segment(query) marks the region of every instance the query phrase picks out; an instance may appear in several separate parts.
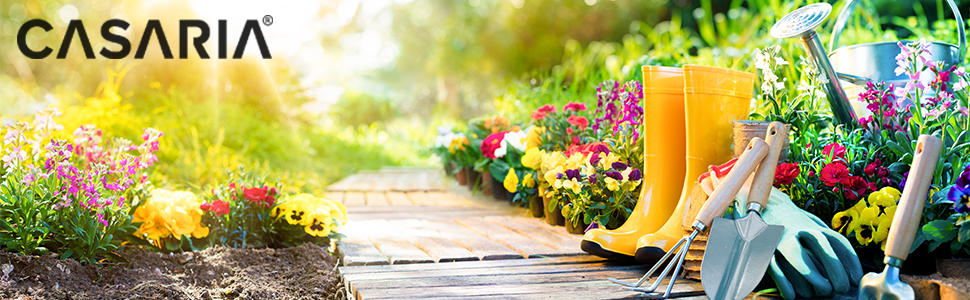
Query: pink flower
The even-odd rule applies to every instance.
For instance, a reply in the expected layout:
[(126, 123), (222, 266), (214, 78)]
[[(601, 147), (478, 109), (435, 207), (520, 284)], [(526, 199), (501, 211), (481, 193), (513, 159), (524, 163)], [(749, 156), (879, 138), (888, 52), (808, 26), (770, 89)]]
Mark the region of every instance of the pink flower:
[(580, 130), (585, 130), (588, 125), (589, 125), (589, 121), (585, 117), (579, 116), (569, 116), (571, 117), (567, 118), (567, 122), (574, 126), (579, 127)]
[(585, 104), (583, 103), (572, 102), (567, 104), (564, 107), (564, 111), (571, 111), (569, 110), (576, 112), (584, 111), (587, 109)]
[(547, 104), (537, 109), (537, 112), (548, 114), (549, 113), (554, 113), (557, 111), (556, 107), (550, 104)]

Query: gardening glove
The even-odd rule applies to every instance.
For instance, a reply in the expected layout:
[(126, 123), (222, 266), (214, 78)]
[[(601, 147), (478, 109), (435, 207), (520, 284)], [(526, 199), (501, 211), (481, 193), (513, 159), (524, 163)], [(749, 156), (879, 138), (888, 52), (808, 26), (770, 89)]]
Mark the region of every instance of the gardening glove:
[[(857, 285), (863, 274), (860, 262), (853, 248), (845, 237), (830, 228), (819, 218), (797, 207), (786, 194), (772, 187), (767, 205), (761, 216), (767, 224), (784, 226), (784, 232), (770, 264), (768, 271), (775, 282), (783, 298), (787, 300), (797, 298), (830, 297), (834, 294), (843, 294), (849, 291), (851, 287)], [(738, 203), (747, 203), (747, 189), (743, 188), (737, 199)]]

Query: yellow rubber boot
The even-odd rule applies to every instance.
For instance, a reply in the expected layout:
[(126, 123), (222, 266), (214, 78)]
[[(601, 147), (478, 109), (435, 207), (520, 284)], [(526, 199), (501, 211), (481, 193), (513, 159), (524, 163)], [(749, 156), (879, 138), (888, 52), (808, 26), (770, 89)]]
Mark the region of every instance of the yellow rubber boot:
[(675, 210), (663, 226), (656, 232), (642, 236), (638, 241), (635, 256), (639, 262), (651, 262), (660, 259), (684, 234), (683, 224), (685, 217), (684, 211), (690, 201), (689, 197), (700, 175), (708, 171), (708, 166), (724, 163), (732, 158), (732, 121), (748, 119), (755, 74), (714, 67), (688, 65), (683, 67), (685, 76), (686, 140), (686, 174), (681, 187), (680, 199)]
[(639, 199), (629, 219), (622, 225), (613, 231), (599, 228), (586, 232), (581, 248), (588, 253), (610, 259), (633, 261), (638, 239), (644, 235), (658, 230), (671, 215), (679, 198), (685, 169), (686, 142), (684, 120), (684, 83), (682, 68), (643, 66), (643, 70), (644, 144), (644, 156), (643, 185)]

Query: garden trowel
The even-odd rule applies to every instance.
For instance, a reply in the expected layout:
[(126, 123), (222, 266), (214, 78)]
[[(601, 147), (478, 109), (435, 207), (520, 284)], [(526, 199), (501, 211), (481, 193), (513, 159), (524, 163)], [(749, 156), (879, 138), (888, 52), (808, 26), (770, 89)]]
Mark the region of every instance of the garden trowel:
[(899, 280), (899, 268), (907, 258), (912, 246), (922, 215), (923, 207), (934, 173), (942, 148), (942, 142), (939, 138), (929, 135), (921, 135), (918, 140), (912, 165), (906, 184), (889, 230), (884, 261), (886, 265), (882, 273), (868, 273), (861, 279), (859, 294), (859, 300), (878, 300), (915, 299), (915, 294), (913, 288)]
[(706, 293), (711, 299), (738, 300), (745, 298), (757, 285), (762, 279), (783, 233), (784, 226), (768, 225), (762, 220), (760, 213), (765, 208), (774, 178), (778, 159), (784, 143), (788, 138), (788, 132), (781, 122), (772, 122), (767, 129), (766, 140), (769, 147), (768, 154), (758, 167), (754, 175), (748, 195), (747, 212), (746, 216), (736, 220), (721, 218), (715, 218), (702, 262), (701, 273), (702, 284)]

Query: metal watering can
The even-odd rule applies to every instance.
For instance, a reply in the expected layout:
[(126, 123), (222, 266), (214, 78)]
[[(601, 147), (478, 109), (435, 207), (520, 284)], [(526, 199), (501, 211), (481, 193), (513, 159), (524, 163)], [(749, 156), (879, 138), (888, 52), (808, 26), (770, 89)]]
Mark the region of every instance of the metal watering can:
[[(838, 40), (852, 12), (859, 1), (849, 0), (838, 17), (830, 43), (833, 50), (830, 55), (825, 55), (824, 49), (814, 29), (822, 24), (831, 12), (831, 4), (819, 3), (806, 6), (792, 12), (785, 16), (773, 25), (770, 34), (776, 38), (784, 38), (799, 37), (808, 51), (810, 58), (814, 61), (820, 72), (828, 81), (825, 88), (833, 113), (839, 123), (849, 126), (855, 126), (857, 118), (839, 79), (858, 86), (864, 86), (867, 81), (884, 81), (888, 83), (903, 84), (910, 79), (905, 74), (897, 76), (894, 71), (896, 66), (895, 56), (899, 54), (900, 50), (896, 42), (874, 42), (838, 48)], [(962, 63), (966, 52), (966, 40), (963, 19), (954, 0), (947, 0), (958, 24), (959, 46), (940, 42), (932, 42), (929, 50), (932, 54), (929, 59), (936, 61), (943, 61), (945, 69)], [(912, 43), (911, 40), (902, 43)]]

